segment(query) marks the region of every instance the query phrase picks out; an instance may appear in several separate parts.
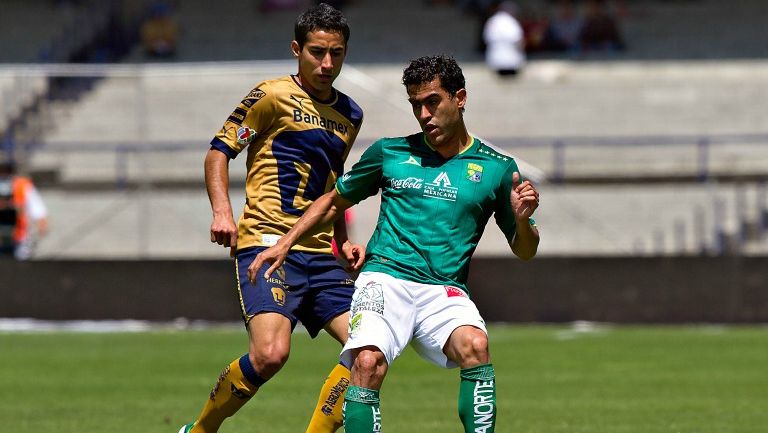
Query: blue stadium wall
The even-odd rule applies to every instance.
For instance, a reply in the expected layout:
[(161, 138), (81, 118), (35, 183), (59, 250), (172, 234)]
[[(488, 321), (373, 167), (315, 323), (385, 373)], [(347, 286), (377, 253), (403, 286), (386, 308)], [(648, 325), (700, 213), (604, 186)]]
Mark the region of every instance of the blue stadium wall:
[[(474, 300), (488, 322), (565, 322), (581, 320), (621, 323), (741, 323), (768, 322), (768, 257), (733, 257), (567, 258), (538, 258), (527, 263), (511, 258), (478, 258), (473, 261), (470, 280)], [(157, 321), (167, 321), (182, 317), (192, 320), (237, 321), (240, 317), (233, 264), (229, 261), (183, 261), (165, 260), (143, 261), (45, 261), (23, 262), (0, 260), (0, 317), (63, 320), (131, 319)]]

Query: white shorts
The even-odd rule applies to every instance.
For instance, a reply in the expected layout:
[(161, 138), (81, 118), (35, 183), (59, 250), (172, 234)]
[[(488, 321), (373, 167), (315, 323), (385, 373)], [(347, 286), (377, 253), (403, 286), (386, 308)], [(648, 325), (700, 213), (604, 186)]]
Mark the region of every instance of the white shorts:
[(441, 367), (452, 368), (459, 366), (447, 358), (443, 349), (452, 332), (460, 326), (469, 325), (480, 329), (487, 334), (487, 330), (476, 306), (461, 289), (450, 286), (422, 284), (399, 279), (380, 272), (362, 272), (357, 279), (350, 312), (349, 338), (341, 353), (341, 360), (346, 365), (351, 365), (351, 350), (362, 347), (375, 346), (385, 355), (388, 365), (392, 363), (412, 340), (414, 349), (424, 358)]

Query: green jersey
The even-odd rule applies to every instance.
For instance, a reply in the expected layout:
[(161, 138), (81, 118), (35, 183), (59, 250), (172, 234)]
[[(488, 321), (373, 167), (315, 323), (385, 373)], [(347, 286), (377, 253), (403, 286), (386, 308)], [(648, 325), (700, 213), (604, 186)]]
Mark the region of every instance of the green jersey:
[(508, 241), (513, 241), (516, 223), (510, 202), (513, 172), (519, 171), (514, 159), (496, 151), (474, 138), (472, 144), (459, 154), (446, 160), (426, 142), (423, 132), (406, 137), (383, 138), (371, 145), (352, 169), (337, 180), (336, 189), (341, 196), (355, 204), (382, 190), (381, 206), (376, 228), (368, 245), (363, 271), (383, 272), (401, 279), (420, 283), (456, 286), (468, 293), (466, 285), (470, 259), (492, 214)]

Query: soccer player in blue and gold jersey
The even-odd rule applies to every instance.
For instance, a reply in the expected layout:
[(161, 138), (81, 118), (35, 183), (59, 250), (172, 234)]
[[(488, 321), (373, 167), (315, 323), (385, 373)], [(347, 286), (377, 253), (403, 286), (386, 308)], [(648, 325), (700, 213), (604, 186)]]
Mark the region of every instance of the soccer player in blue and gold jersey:
[[(356, 102), (331, 86), (341, 69), (346, 54), (349, 31), (345, 16), (325, 3), (306, 10), (297, 20), (291, 48), (298, 61), (298, 74), (260, 82), (238, 105), (212, 141), (205, 162), (205, 178), (212, 209), (211, 241), (230, 248), (235, 258), (240, 306), (249, 336), (249, 351), (224, 369), (197, 419), (181, 428), (180, 433), (212, 433), (217, 431), (224, 420), (238, 411), (262, 385), (279, 371), (289, 357), (291, 331), (300, 320), (313, 338), (323, 328), (343, 345), (347, 341), (348, 311), (354, 289), (353, 281), (331, 252), (331, 241), (335, 241), (342, 256), (355, 271), (363, 264), (364, 248), (348, 241), (344, 219), (319, 226), (295, 245), (283, 267), (270, 278), (248, 279), (246, 270), (259, 252), (277, 242), (295, 223), (313, 201), (332, 189), (361, 126), (363, 114)], [(343, 394), (349, 383), (349, 369), (339, 363), (327, 378), (307, 431), (313, 433), (332, 433), (340, 427)], [(228, 163), (243, 151), (247, 151), (246, 203), (240, 221), (235, 224), (228, 192)]]
[(496, 381), (488, 347), (487, 328), (471, 297), (467, 282), (470, 259), (492, 215), (505, 236), (514, 254), (527, 261), (537, 253), (539, 234), (532, 216), (539, 204), (539, 193), (530, 182), (522, 179), (514, 159), (496, 151), (468, 133), (463, 116), (467, 95), (463, 73), (454, 59), (442, 55), (414, 59), (404, 71), (403, 80), (413, 112), (422, 130), (410, 136), (380, 139), (368, 148), (358, 163), (338, 180), (335, 189), (317, 200), (291, 230), (273, 247), (261, 253), (251, 267), (249, 276), (255, 279), (267, 277), (282, 264), (291, 245), (307, 233), (333, 220), (338, 213), (381, 190), (381, 207), (377, 226), (368, 245), (365, 263), (355, 284), (357, 288), (351, 305), (350, 336), (342, 352), (342, 359), (352, 362), (351, 380), (344, 402), (344, 424), (346, 433), (368, 433), (382, 430), (379, 391), (390, 365), (410, 343), (422, 357), (441, 367), (460, 367), (458, 411), (465, 433), (494, 433), (496, 420)]

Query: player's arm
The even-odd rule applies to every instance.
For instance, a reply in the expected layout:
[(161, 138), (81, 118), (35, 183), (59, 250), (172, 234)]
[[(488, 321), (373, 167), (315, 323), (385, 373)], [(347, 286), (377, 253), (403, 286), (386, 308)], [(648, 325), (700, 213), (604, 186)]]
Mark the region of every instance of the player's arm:
[(510, 245), (512, 250), (515, 255), (524, 260), (529, 260), (535, 256), (539, 242), (539, 234), (537, 228), (532, 224), (530, 219), (537, 208), (539, 203), (539, 194), (532, 183), (527, 180), (521, 182), (521, 178), (519, 173), (515, 171), (512, 175), (512, 187), (509, 198), (512, 211), (515, 221), (515, 234)]
[[(272, 272), (280, 267), (283, 263), (291, 247), (297, 243), (304, 234), (320, 224), (326, 224), (333, 221), (344, 220), (338, 217), (348, 208), (354, 204), (340, 196), (335, 189), (315, 200), (291, 229), (273, 246), (259, 253), (248, 269), (248, 277), (253, 283), (256, 278), (256, 272), (266, 263), (272, 263), (263, 276), (268, 279)], [(346, 228), (344, 234), (346, 238)]]
[(237, 242), (237, 227), (234, 221), (229, 194), (229, 156), (217, 149), (212, 148), (207, 151), (204, 165), (205, 169), (205, 183), (213, 215), (210, 230), (210, 241), (226, 247), (231, 247), (234, 252)]
[[(354, 165), (351, 170), (338, 179), (335, 188), (314, 201), (288, 233), (282, 237), (275, 245), (258, 254), (248, 269), (248, 276), (251, 281), (255, 280), (257, 271), (266, 263), (272, 263), (265, 273), (266, 279), (276, 269), (281, 266), (291, 247), (308, 231), (318, 224), (331, 222), (343, 218), (338, 218), (346, 209), (370, 196), (376, 194), (382, 178), (383, 145), (381, 139), (371, 145), (363, 154), (359, 162)], [(363, 255), (359, 255), (355, 260), (361, 262), (365, 259)]]
[(250, 145), (258, 134), (269, 129), (275, 116), (275, 99), (267, 83), (262, 82), (250, 91), (237, 106), (211, 142), (211, 146), (205, 158), (205, 181), (213, 215), (210, 231), (211, 242), (230, 248), (233, 256), (237, 245), (237, 226), (234, 221), (229, 192), (229, 161), (233, 159)]
[(348, 265), (346, 269), (350, 272), (357, 271), (362, 267), (365, 255), (365, 246), (358, 244), (356, 244), (349, 240), (348, 232), (345, 215), (337, 216), (337, 218), (334, 223), (334, 240), (338, 248), (339, 253), (346, 261)]

